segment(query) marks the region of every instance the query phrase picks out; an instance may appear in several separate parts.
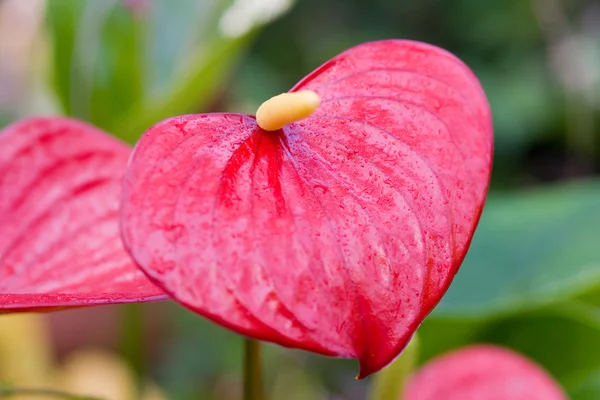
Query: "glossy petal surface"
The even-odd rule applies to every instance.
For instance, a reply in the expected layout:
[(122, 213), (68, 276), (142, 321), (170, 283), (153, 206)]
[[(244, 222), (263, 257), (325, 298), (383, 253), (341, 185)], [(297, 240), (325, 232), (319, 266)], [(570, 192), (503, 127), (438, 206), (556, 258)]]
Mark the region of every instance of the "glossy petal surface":
[(541, 367), (517, 353), (500, 347), (485, 345), (477, 345), (455, 351), (435, 359), (417, 371), (409, 381), (403, 400), (567, 400), (566, 396), (560, 387)]
[(163, 121), (146, 132), (137, 145), (126, 174), (122, 213), (122, 225), (125, 245), (144, 270), (179, 302), (207, 317), (242, 334), (324, 354), (359, 358), (363, 377), (382, 368), (400, 353), (420, 323), (445, 293), (466, 252), (484, 204), (491, 167), (492, 137), (490, 109), (481, 87), (471, 71), (454, 56), (436, 47), (411, 41), (390, 40), (359, 45), (333, 58), (301, 81), (293, 90), (314, 89), (323, 101), (312, 116), (273, 133), (260, 130), (252, 116), (232, 114), (187, 115)]
[(79, 306), (146, 301), (166, 298), (164, 292), (149, 281), (133, 262), (122, 246), (119, 230), (118, 210), (122, 179), (131, 148), (87, 124), (66, 118), (48, 117), (27, 119), (6, 127), (0, 134), (0, 312), (49, 309)]

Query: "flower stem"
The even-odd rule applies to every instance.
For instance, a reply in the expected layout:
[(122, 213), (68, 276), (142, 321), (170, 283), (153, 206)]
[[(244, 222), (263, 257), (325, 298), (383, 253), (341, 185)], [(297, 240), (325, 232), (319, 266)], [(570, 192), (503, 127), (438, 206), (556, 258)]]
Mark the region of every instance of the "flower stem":
[(262, 374), (261, 371), (261, 351), (260, 342), (258, 341), (246, 338), (244, 341), (244, 400), (263, 400)]

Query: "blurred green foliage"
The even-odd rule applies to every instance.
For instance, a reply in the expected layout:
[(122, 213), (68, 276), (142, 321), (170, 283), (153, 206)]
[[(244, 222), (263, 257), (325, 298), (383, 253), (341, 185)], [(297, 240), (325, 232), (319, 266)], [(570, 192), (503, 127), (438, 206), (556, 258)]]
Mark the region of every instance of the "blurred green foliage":
[(451, 316), (470, 317), (504, 315), (533, 310), (543, 306), (575, 297), (584, 293), (600, 289), (600, 251), (598, 230), (600, 226), (600, 182), (591, 180), (559, 184), (555, 183), (532, 189), (515, 190), (491, 196), (486, 205), (478, 228), (466, 258), (453, 284), (432, 315), (443, 317)]
[[(132, 143), (150, 125), (169, 116), (192, 112), (223, 110), (253, 113), (264, 99), (289, 89), (300, 78), (339, 52), (364, 41), (388, 38), (407, 38), (429, 42), (450, 50), (470, 65), (482, 82), (492, 106), (495, 131), (495, 156), (492, 189), (471, 249), (448, 294), (420, 329), (420, 363), (455, 347), (476, 342), (499, 343), (518, 350), (540, 363), (564, 385), (574, 400), (600, 399), (600, 190), (600, 66), (600, 8), (595, 0), (497, 0), (481, 1), (301, 0), (286, 14), (266, 26), (260, 25), (237, 37), (225, 34), (219, 24), (231, 0), (149, 0), (147, 10), (133, 12), (120, 0), (48, 0), (45, 21), (51, 47), (49, 80), (60, 112), (89, 121)], [(241, 338), (179, 308), (167, 304), (171, 320), (169, 341), (153, 371), (173, 399), (228, 399), (240, 382)], [(355, 382), (356, 366), (352, 361), (336, 360), (267, 345), (266, 373), (272, 398), (303, 399), (364, 399), (371, 379)], [(1, 109), (2, 123), (18, 116)]]
[(200, 110), (207, 107), (228, 76), (255, 31), (236, 37), (228, 37), (220, 33), (217, 25), (219, 18), (232, 1), (209, 1), (179, 0), (176, 5), (166, 0), (153, 0), (147, 10), (134, 13), (120, 0), (95, 1), (49, 0), (47, 4), (47, 24), (52, 40), (52, 84), (64, 113), (91, 122), (134, 144), (143, 131), (160, 120), (176, 115)]

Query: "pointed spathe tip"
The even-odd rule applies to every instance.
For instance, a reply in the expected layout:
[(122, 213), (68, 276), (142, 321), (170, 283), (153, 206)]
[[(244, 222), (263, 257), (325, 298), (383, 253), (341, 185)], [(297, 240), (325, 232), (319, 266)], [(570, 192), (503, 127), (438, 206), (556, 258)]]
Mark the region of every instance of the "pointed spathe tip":
[(383, 366), (379, 367), (374, 367), (376, 366), (372, 364), (368, 358), (363, 358), (365, 359), (360, 358), (359, 361), (359, 367), (360, 365), (359, 373), (355, 376), (355, 380), (359, 381), (364, 379), (383, 368)]

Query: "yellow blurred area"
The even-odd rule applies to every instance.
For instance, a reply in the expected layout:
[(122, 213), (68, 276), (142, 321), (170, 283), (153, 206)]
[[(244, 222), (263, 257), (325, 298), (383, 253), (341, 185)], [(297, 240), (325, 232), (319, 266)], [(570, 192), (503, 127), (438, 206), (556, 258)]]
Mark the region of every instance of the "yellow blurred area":
[[(0, 388), (22, 389), (42, 389), (63, 391), (70, 394), (109, 400), (162, 400), (166, 398), (157, 386), (151, 383), (145, 385), (143, 396), (138, 396), (134, 372), (118, 355), (108, 351), (91, 348), (72, 352), (66, 356), (61, 364), (55, 363), (46, 316), (35, 314), (0, 315)], [(48, 399), (48, 396), (29, 394), (9, 396), (12, 400), (29, 400)]]

